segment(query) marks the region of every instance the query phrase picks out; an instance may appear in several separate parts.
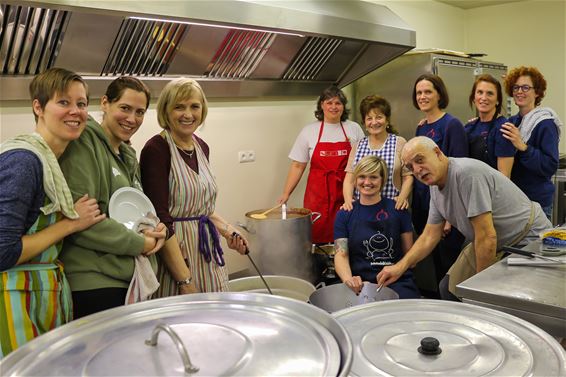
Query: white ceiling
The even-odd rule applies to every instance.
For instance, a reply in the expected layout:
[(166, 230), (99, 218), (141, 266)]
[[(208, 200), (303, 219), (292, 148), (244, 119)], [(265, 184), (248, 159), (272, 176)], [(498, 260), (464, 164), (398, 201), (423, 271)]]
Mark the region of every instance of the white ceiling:
[(464, 9), (468, 9), (482, 7), (502, 4), (515, 2), (524, 1), (525, 0), (436, 0), (436, 1)]

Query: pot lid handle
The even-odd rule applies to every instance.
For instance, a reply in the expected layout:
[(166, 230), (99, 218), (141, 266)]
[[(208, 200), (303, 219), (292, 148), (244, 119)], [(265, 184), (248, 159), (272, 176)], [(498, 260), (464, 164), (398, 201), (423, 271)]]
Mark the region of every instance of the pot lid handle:
[(145, 344), (149, 346), (156, 346), (157, 344), (159, 334), (162, 330), (169, 335), (173, 341), (182, 359), (184, 365), (185, 373), (188, 374), (192, 374), (198, 372), (199, 368), (191, 363), (190, 358), (186, 349), (182, 341), (178, 335), (169, 325), (165, 324), (158, 324), (153, 330), (150, 339), (145, 340)]
[(418, 352), (424, 355), (437, 355), (441, 353), (443, 351), (441, 350), (439, 341), (436, 338), (432, 337), (426, 337), (420, 340), (421, 347), (418, 347)]

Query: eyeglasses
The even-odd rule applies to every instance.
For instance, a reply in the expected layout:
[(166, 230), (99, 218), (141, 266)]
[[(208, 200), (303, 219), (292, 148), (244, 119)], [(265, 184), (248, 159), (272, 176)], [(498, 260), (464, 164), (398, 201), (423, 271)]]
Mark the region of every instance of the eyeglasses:
[(527, 92), (532, 89), (534, 88), (534, 87), (527, 85), (515, 85), (513, 86), (512, 87), (512, 91), (515, 92), (519, 92), (520, 89), (523, 92)]

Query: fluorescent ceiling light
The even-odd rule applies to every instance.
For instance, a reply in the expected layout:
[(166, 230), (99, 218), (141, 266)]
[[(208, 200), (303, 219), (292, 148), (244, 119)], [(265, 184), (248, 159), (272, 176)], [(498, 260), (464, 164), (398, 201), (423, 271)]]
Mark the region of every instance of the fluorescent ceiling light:
[(130, 19), (134, 19), (150, 21), (165, 22), (171, 23), (192, 25), (212, 27), (218, 28), (233, 29), (251, 31), (270, 33), (278, 34), (295, 36), (300, 37), (304, 37), (304, 35), (296, 33), (276, 31), (271, 30), (259, 29), (248, 28), (235, 26), (227, 26), (215, 24), (202, 23), (196, 22), (183, 21), (163, 19), (155, 18), (144, 17), (140, 17), (134, 16), (136, 17), (129, 17)]

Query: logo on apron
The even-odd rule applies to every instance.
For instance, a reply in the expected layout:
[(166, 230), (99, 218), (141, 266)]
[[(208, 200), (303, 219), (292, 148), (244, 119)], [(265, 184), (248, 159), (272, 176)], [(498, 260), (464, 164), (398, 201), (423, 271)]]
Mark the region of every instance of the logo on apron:
[(375, 217), (376, 219), (381, 221), (386, 220), (389, 218), (389, 213), (383, 209), (380, 209), (376, 215)]
[(347, 156), (349, 152), (347, 152), (349, 151), (344, 149), (342, 150), (331, 150), (329, 151), (321, 150), (319, 154), (322, 157), (332, 157)]
[(388, 237), (379, 231), (375, 234), (368, 240), (363, 241), (363, 244), (366, 249), (366, 257), (370, 262), (371, 266), (380, 265), (391, 265), (394, 257), (393, 238)]

